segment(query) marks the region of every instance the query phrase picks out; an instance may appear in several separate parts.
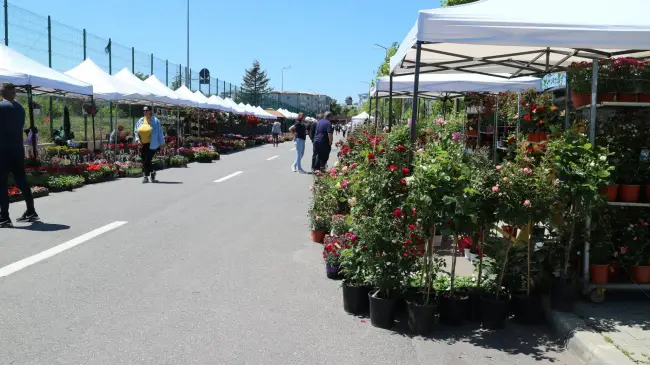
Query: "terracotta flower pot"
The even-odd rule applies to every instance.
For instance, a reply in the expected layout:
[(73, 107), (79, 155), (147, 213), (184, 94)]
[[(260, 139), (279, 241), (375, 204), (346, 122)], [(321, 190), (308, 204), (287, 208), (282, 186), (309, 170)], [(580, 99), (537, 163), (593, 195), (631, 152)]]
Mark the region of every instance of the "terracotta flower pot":
[(313, 242), (318, 243), (323, 243), (324, 238), (326, 234), (325, 232), (311, 230), (311, 237)]
[(633, 203), (638, 202), (640, 190), (640, 185), (620, 185), (620, 189), (619, 196), (620, 200), (623, 202)]
[(600, 91), (597, 95), (597, 103), (610, 102), (614, 102), (616, 99), (616, 93), (612, 92), (604, 92), (600, 93)]
[(636, 284), (650, 284), (650, 266), (632, 266), (631, 270), (632, 278)]
[(646, 185), (645, 187), (644, 185), (644, 200), (646, 203), (650, 203), (650, 185)]
[(607, 197), (608, 202), (616, 202), (618, 194), (619, 186), (618, 184), (613, 184), (615, 185), (610, 185), (606, 187), (606, 191)]
[(607, 284), (609, 276), (609, 265), (595, 265), (591, 264), (590, 267), (590, 279), (592, 283), (601, 284)]
[(646, 103), (650, 102), (650, 93), (638, 93), (637, 96), (637, 100), (638, 102), (642, 102)]
[(618, 93), (617, 96), (618, 97), (617, 100), (619, 102), (636, 102), (637, 100), (637, 94), (635, 93)]
[(590, 97), (591, 95), (587, 93), (572, 93), (571, 97), (574, 107), (577, 108), (582, 106), (587, 105), (590, 103)]

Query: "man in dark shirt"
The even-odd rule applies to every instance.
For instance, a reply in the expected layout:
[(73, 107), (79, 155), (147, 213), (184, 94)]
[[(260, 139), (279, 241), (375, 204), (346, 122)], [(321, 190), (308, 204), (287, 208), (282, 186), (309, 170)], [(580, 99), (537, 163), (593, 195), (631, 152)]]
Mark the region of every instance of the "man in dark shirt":
[[(313, 150), (311, 168), (312, 173), (317, 170), (318, 170), (318, 154), (316, 148), (315, 142), (315, 138), (317, 122), (312, 122), (310, 125), (309, 130), (309, 134), (311, 142), (312, 140)], [(322, 118), (322, 114), (318, 114), (316, 117), (317, 121), (321, 119)]]
[(324, 118), (318, 121), (316, 128), (314, 143), (318, 156), (318, 170), (322, 170), (326, 168), (327, 163), (330, 154), (333, 141), (333, 128), (330, 120), (331, 116), (331, 112), (326, 112)]
[(26, 113), (23, 107), (15, 101), (16, 90), (13, 84), (3, 84), (0, 90), (3, 100), (0, 104), (0, 228), (8, 228), (13, 227), (9, 214), (8, 177), (10, 172), (12, 174), (17, 186), (21, 191), (27, 206), (27, 211), (17, 220), (23, 222), (32, 222), (40, 220), (34, 208), (34, 203), (32, 193), (27, 181), (25, 170), (25, 160), (23, 138), (23, 131)]
[(292, 170), (295, 172), (306, 173), (301, 166), (301, 160), (304, 154), (305, 144), (306, 137), (307, 133), (306, 127), (304, 123), (304, 117), (303, 113), (299, 113), (298, 118), (295, 124), (289, 128), (290, 132), (294, 134), (294, 142), (296, 146), (296, 154), (297, 152), (296, 160), (292, 166)]

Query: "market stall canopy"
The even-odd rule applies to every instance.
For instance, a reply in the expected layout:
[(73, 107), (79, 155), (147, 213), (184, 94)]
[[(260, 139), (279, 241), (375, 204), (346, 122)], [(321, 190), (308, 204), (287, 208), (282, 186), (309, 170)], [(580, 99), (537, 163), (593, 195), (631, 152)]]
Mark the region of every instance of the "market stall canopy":
[(262, 116), (263, 119), (277, 119), (275, 116), (267, 112), (263, 109), (261, 107), (257, 106), (256, 109)]
[(363, 112), (358, 115), (351, 118), (353, 121), (358, 120), (364, 120), (362, 121), (368, 120), (370, 119), (370, 115), (366, 112)]
[(194, 102), (192, 106), (202, 108), (209, 108), (207, 104), (199, 100), (198, 99), (194, 93), (185, 86), (183, 85), (174, 91), (180, 98), (186, 99)]
[(125, 82), (115, 77), (110, 75), (103, 70), (89, 58), (64, 74), (69, 76), (91, 84), (93, 87), (93, 96), (98, 99), (109, 101), (116, 101), (124, 103), (135, 103), (146, 104), (152, 101), (153, 95), (145, 90)]
[(71, 93), (85, 95), (93, 95), (93, 89), (92, 85), (64, 74), (41, 64), (4, 45), (0, 45), (0, 83), (12, 83), (16, 86), (30, 86), (34, 89), (34, 93), (41, 92)]
[[(459, 74), (428, 74), (420, 75), (418, 93), (420, 97), (435, 98), (443, 98), (467, 92), (474, 92), (495, 93), (511, 91), (512, 92), (518, 92), (530, 89), (542, 90), (542, 79), (534, 77), (527, 76), (508, 79), (508, 74), (503, 74), (499, 77), (468, 73), (461, 73)], [(414, 75), (401, 76), (393, 77), (393, 98), (411, 98), (414, 86)], [(390, 79), (387, 75), (376, 80), (376, 83), (371, 90), (371, 96), (388, 97), (389, 95)]]
[(610, 4), (603, 1), (585, 0), (548, 0), (541, 3), (536, 0), (483, 0), (470, 4), (420, 11), (415, 25), (401, 44), (397, 52), (390, 60), (390, 71), (393, 76), (415, 73), (417, 42), (421, 42), (420, 73), (435, 72), (447, 73), (468, 72), (492, 74), (529, 75), (562, 71), (572, 62), (620, 56), (637, 57), (648, 57), (650, 53), (650, 16), (650, 0), (620, 0)]
[(130, 72), (127, 68), (123, 68), (120, 72), (117, 73), (114, 77), (124, 82), (133, 86), (144, 90), (152, 95), (150, 101), (157, 103), (165, 104), (170, 105), (179, 105), (179, 101), (178, 97), (171, 98), (163, 93), (159, 92), (157, 89), (146, 83), (136, 76)]
[(195, 101), (182, 98), (172, 90), (170, 89), (158, 79), (155, 75), (151, 75), (143, 82), (155, 91), (156, 89), (157, 94), (166, 96), (168, 98), (173, 100), (175, 97), (177, 104), (175, 105), (188, 106), (195, 106)]
[(214, 109), (220, 110), (221, 111), (225, 111), (223, 106), (215, 101), (214, 100), (214, 99), (211, 100), (207, 97), (200, 91), (197, 90), (194, 94), (197, 100), (201, 101), (201, 102), (206, 104), (209, 108)]
[(224, 101), (228, 105), (232, 108), (234, 114), (242, 115), (246, 114), (246, 113), (245, 109), (242, 108), (235, 102), (230, 98), (225, 98)]
[(249, 107), (248, 107), (244, 104), (240, 102), (238, 105), (239, 106), (241, 110), (243, 110), (246, 115), (254, 115), (254, 114), (250, 109)]
[(277, 118), (286, 118), (284, 114), (283, 114), (278, 111), (271, 109), (273, 108), (269, 108), (265, 111), (271, 115), (275, 116)]
[(213, 95), (208, 98), (208, 101), (211, 103), (219, 106), (218, 109), (225, 112), (233, 112), (232, 107), (223, 100), (223, 99), (216, 95)]

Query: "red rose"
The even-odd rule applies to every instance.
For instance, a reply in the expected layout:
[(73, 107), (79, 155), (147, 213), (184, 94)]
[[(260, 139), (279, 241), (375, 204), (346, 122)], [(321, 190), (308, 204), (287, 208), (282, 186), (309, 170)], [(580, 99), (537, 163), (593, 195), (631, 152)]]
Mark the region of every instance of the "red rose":
[(397, 171), (398, 167), (395, 165), (391, 165), (390, 164), (389, 169), (394, 172)]
[(402, 216), (402, 212), (399, 208), (394, 210), (394, 217), (396, 218), (400, 218)]
[(395, 148), (399, 151), (402, 152), (406, 151), (406, 149), (403, 145), (399, 145)]
[(417, 214), (416, 208), (412, 208), (412, 215), (414, 218)]
[(400, 184), (405, 185), (407, 185), (407, 181), (405, 179), (401, 179), (400, 182)]
[(416, 226), (413, 224), (411, 224), (408, 226), (410, 230), (415, 230)]
[(370, 160), (374, 160), (375, 158), (375, 154), (371, 153), (368, 154), (368, 159)]
[(402, 172), (404, 175), (408, 175), (409, 173), (409, 169), (405, 167), (403, 169), (402, 167)]
[(411, 241), (412, 240), (408, 239), (404, 242), (403, 246), (405, 247), (409, 247), (410, 243), (411, 245)]
[(363, 245), (361, 249), (362, 251), (366, 251), (367, 249), (366, 245)]

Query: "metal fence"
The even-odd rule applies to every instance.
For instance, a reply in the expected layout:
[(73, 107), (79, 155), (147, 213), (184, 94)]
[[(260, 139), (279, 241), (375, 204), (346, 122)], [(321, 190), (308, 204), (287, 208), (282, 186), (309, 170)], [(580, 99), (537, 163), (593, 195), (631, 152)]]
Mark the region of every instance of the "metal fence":
[[(189, 69), (191, 75), (189, 85), (186, 85), (186, 66), (158, 58), (154, 53), (145, 52), (119, 44), (112, 39), (96, 36), (83, 29), (79, 29), (60, 23), (48, 16), (43, 16), (11, 4), (8, 0), (4, 0), (4, 16), (0, 16), (0, 29), (4, 29), (4, 44), (32, 59), (62, 72), (69, 70), (88, 58), (92, 59), (97, 65), (110, 74), (115, 74), (124, 68), (139, 76), (155, 75), (161, 82), (174, 90), (184, 84), (193, 91), (201, 90), (204, 94), (240, 99), (241, 87), (218, 77), (211, 77), (208, 84), (199, 84), (199, 70)], [(293, 112), (317, 113), (317, 111), (283, 103), (272, 94), (264, 94), (256, 96), (257, 104), (264, 108), (284, 108)], [(242, 99), (237, 101), (249, 101)]]

